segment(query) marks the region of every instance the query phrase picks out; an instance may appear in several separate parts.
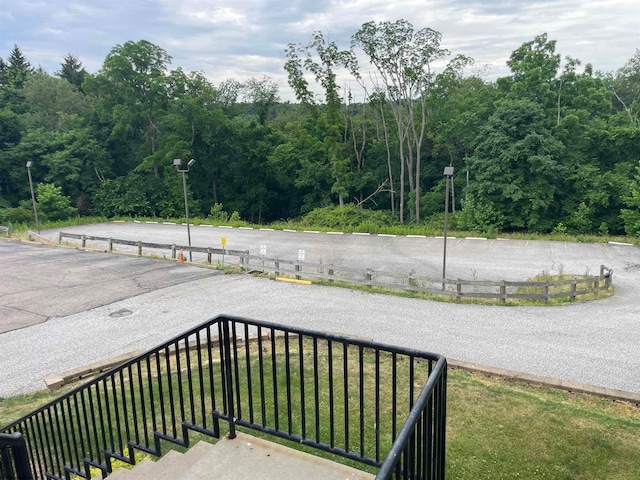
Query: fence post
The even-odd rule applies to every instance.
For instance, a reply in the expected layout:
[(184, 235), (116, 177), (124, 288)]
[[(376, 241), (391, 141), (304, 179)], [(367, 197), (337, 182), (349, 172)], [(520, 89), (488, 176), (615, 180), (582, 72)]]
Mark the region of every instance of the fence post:
[(137, 242), (138, 250), (138, 256), (142, 256), (142, 242), (140, 241)]
[(415, 270), (411, 270), (409, 273), (408, 278), (408, 285), (411, 287), (415, 286), (414, 285), (414, 280), (413, 276), (415, 272), (413, 271)]
[(506, 287), (504, 279), (500, 287), (500, 299), (501, 303), (506, 303)]
[(211, 249), (209, 246), (207, 249), (207, 263), (211, 264), (212, 262), (212, 254)]
[(63, 234), (62, 232), (59, 232), (59, 243), (61, 243), (62, 242)]
[(113, 251), (113, 239), (109, 238), (108, 243), (108, 251), (111, 252)]
[(279, 262), (277, 259), (274, 263), (275, 271), (275, 276), (278, 277), (279, 277)]
[(462, 294), (462, 287), (461, 280), (459, 277), (456, 282), (456, 298), (459, 300), (461, 298)]
[[(328, 274), (329, 276), (333, 276), (334, 274), (334, 270), (333, 268), (329, 268), (328, 270)], [(328, 281), (332, 283), (333, 281), (332, 279), (328, 279), (330, 280)]]
[(171, 247), (171, 258), (174, 259), (176, 258), (176, 246), (174, 243)]
[(300, 264), (296, 263), (295, 267), (295, 271), (296, 273), (295, 277), (298, 281), (301, 278), (299, 274), (301, 267), (300, 269)]
[(543, 288), (543, 294), (544, 296), (543, 301), (546, 305), (548, 303), (549, 299), (549, 283), (545, 282)]
[(86, 236), (83, 234), (81, 238), (81, 244), (82, 248), (85, 248), (86, 246)]
[(574, 281), (571, 285), (571, 291), (570, 300), (571, 302), (575, 302), (576, 296), (576, 291), (577, 279), (574, 279)]
[(371, 286), (372, 276), (372, 271), (369, 267), (368, 269), (367, 267), (365, 275), (365, 279), (367, 283), (368, 286)]
[(600, 287), (600, 279), (596, 277), (594, 280), (594, 292), (595, 296), (598, 296), (599, 291)]

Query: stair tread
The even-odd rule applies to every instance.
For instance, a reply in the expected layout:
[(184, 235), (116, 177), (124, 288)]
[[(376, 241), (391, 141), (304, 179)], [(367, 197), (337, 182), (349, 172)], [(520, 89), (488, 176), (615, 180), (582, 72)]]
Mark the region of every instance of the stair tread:
[(281, 445), (238, 432), (235, 439), (222, 438), (215, 446), (216, 456), (206, 456), (200, 461), (194, 464), (178, 478), (182, 480), (203, 480), (211, 478), (218, 480), (259, 478), (263, 480), (297, 480), (301, 478), (308, 480), (367, 480), (375, 478), (371, 474)]

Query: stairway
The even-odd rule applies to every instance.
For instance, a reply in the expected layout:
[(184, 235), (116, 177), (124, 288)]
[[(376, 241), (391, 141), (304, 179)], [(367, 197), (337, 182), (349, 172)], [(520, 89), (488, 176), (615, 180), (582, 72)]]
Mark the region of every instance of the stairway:
[[(183, 454), (171, 450), (157, 461), (144, 460), (131, 470), (121, 468), (114, 471), (106, 480), (241, 480), (250, 479), (273, 480), (374, 480), (374, 475), (277, 444), (236, 431), (237, 437), (231, 441), (226, 437), (214, 444), (199, 442)], [(93, 480), (101, 480), (100, 476)]]

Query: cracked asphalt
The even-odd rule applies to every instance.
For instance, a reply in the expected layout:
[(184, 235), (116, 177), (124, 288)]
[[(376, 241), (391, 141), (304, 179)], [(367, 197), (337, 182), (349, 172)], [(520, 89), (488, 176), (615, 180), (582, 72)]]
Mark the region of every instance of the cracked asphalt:
[[(331, 287), (297, 285), (240, 275), (218, 275), (215, 270), (146, 258), (0, 241), (0, 333), (0, 397), (43, 388), (43, 378), (112, 356), (155, 345), (218, 314), (230, 314), (327, 331), (364, 336), (382, 343), (401, 345), (443, 354), (449, 358), (588, 384), (640, 393), (640, 296), (636, 295), (640, 284), (640, 248), (626, 245), (566, 244), (559, 242), (489, 241), (459, 239), (453, 242), (448, 260), (453, 275), (476, 269), (483, 278), (517, 277), (559, 267), (576, 274), (603, 263), (614, 269), (615, 296), (600, 301), (552, 307), (510, 307), (452, 304), (378, 295)], [(304, 244), (313, 257), (325, 241), (323, 257), (340, 256), (376, 268), (375, 262), (398, 259), (399, 271), (412, 264), (419, 273), (422, 262), (434, 265), (442, 240), (422, 239), (419, 255), (411, 247), (419, 239), (342, 236), (232, 230), (223, 232), (236, 247), (253, 250), (264, 242), (293, 250)], [(122, 226), (119, 232), (111, 224), (91, 227), (109, 229), (107, 236), (126, 239), (129, 234), (149, 242), (148, 234), (168, 236), (157, 241), (171, 243), (171, 235), (184, 235), (183, 230), (172, 226)], [(193, 245), (216, 246), (208, 228), (206, 244), (195, 230)], [(357, 252), (351, 256), (347, 246)]]

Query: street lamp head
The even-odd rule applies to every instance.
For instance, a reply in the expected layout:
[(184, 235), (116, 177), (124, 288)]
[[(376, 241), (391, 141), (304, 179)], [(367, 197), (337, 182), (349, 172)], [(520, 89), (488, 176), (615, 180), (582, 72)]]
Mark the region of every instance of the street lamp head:
[(28, 161), (26, 164), (26, 168), (31, 168), (33, 164), (33, 162), (32, 161)]
[(181, 166), (182, 160), (180, 159), (174, 159), (173, 162), (173, 166), (177, 168), (179, 168)]
[(443, 175), (449, 177), (453, 176), (454, 174), (454, 167), (450, 166), (449, 167), (445, 167), (444, 170)]
[(190, 159), (187, 165), (189, 168), (193, 166), (196, 162), (196, 160), (194, 159)]

